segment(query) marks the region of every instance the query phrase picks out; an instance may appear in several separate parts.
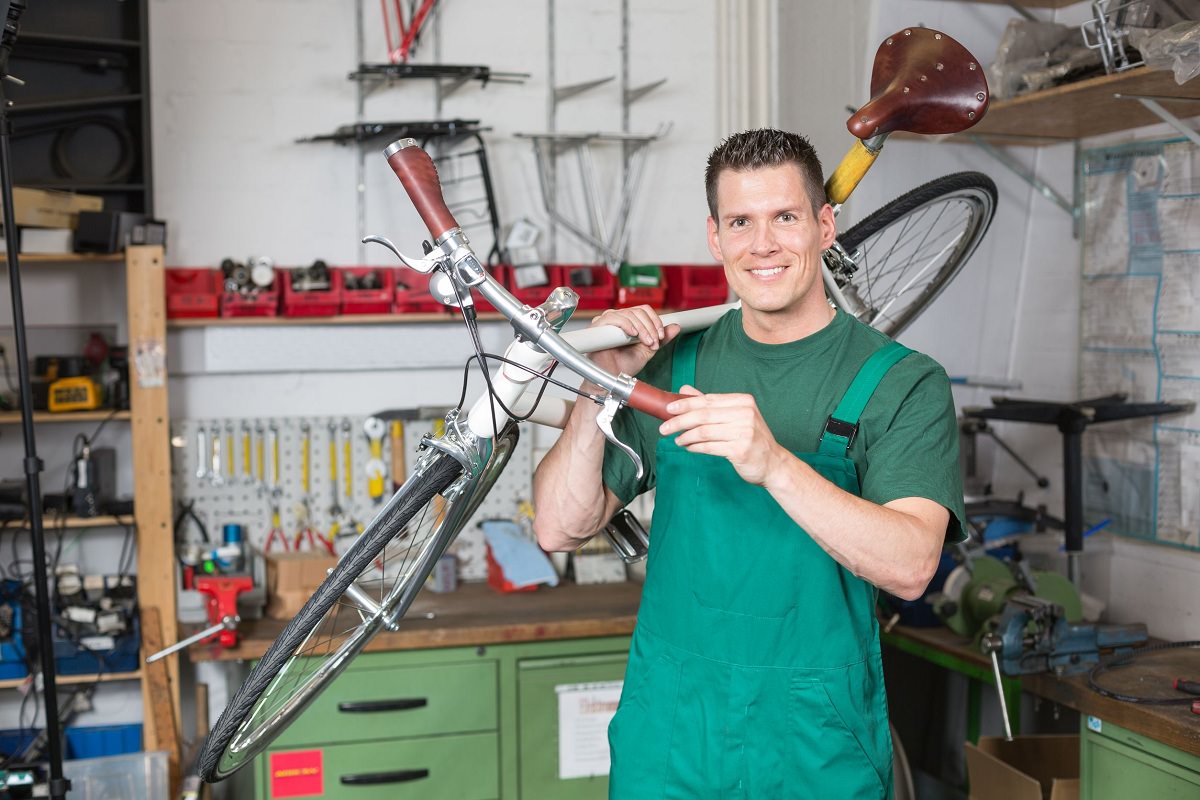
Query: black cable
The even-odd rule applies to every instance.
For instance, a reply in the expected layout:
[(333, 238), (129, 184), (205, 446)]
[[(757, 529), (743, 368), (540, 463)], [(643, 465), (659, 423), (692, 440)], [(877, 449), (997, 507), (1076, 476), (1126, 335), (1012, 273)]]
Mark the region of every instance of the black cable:
[(8, 389), (16, 396), (19, 397), (19, 391), (18, 387), (14, 386), (11, 373), (11, 366), (8, 361), (6, 350), (0, 347), (0, 361), (3, 365), (5, 378)]
[(1098, 676), (1111, 669), (1129, 666), (1138, 658), (1150, 653), (1174, 649), (1200, 647), (1200, 640), (1178, 642), (1150, 645), (1128, 654), (1116, 657), (1096, 665), (1088, 674), (1088, 685), (1092, 690), (1103, 696), (1126, 702), (1150, 705), (1173, 705), (1190, 704), (1198, 699), (1193, 695), (1171, 698), (1157, 698), (1129, 695), (1102, 687), (1095, 681)]

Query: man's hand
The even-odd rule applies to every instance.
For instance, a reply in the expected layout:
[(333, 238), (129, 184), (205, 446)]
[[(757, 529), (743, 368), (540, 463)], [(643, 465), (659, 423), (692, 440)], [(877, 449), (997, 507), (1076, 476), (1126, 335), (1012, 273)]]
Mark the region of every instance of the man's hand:
[(627, 346), (596, 352), (590, 356), (597, 365), (611, 373), (638, 374), (658, 349), (679, 334), (679, 325), (664, 326), (657, 313), (649, 306), (643, 305), (629, 308), (607, 310), (593, 319), (592, 326), (611, 325), (619, 328), (629, 336), (636, 337), (638, 341)]
[(690, 396), (667, 405), (667, 411), (675, 415), (660, 426), (660, 433), (665, 436), (678, 433), (675, 443), (691, 452), (708, 454), (726, 458), (744, 481), (765, 487), (768, 478), (784, 458), (791, 456), (777, 442), (760, 413), (753, 396), (746, 394), (702, 394), (692, 386), (683, 386), (680, 392)]

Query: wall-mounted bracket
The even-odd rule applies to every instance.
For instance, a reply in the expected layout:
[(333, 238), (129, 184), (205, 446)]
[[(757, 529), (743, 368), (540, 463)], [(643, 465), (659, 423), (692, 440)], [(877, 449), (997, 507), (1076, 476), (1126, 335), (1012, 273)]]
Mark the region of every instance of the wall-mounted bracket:
[(1117, 99), (1124, 99), (1137, 100), (1148, 110), (1198, 146), (1200, 146), (1200, 134), (1160, 104), (1160, 101), (1200, 103), (1200, 98), (1175, 97), (1151, 95), (1135, 95), (1114, 93), (1113, 97)]
[(602, 78), (558, 87), (554, 87), (554, 101), (556, 104), (570, 98), (615, 80), (615, 75)]
[(1069, 200), (1022, 164), (1008, 152), (979, 136), (967, 134), (967, 138), (975, 145), (1030, 185), (1047, 199), (1069, 214), (1073, 221), (1073, 236), (1078, 239), (1081, 210), (1077, 187), (1073, 192), (1076, 196)]
[(638, 87), (629, 88), (624, 94), (624, 104), (627, 106), (631, 105), (647, 94), (660, 87), (666, 83), (668, 79), (664, 78)]

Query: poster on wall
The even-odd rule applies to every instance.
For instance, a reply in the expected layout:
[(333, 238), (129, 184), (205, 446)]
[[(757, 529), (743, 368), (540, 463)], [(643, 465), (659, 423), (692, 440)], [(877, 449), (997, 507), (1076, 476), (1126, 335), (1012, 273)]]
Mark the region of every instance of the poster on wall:
[[(1169, 139), (1085, 150), (1080, 161), (1084, 229), (1081, 299), (1080, 391), (1083, 398), (1122, 393), (1132, 402), (1200, 402), (1200, 149), (1186, 140)], [(1085, 475), (1085, 517), (1090, 521), (1110, 520), (1110, 530), (1123, 535), (1200, 550), (1200, 486), (1194, 478), (1200, 468), (1200, 411), (1095, 427), (1084, 437)]]

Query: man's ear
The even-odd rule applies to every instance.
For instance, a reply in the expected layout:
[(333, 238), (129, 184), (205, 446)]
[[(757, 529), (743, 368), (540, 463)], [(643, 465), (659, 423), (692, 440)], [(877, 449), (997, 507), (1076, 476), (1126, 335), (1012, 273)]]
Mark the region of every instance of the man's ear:
[(818, 216), (818, 222), (821, 233), (821, 249), (824, 250), (832, 246), (837, 234), (836, 221), (831, 205), (827, 203), (820, 209)]
[(717, 223), (711, 215), (707, 219), (707, 240), (710, 253), (716, 261), (724, 263), (724, 259), (721, 251), (717, 227)]

